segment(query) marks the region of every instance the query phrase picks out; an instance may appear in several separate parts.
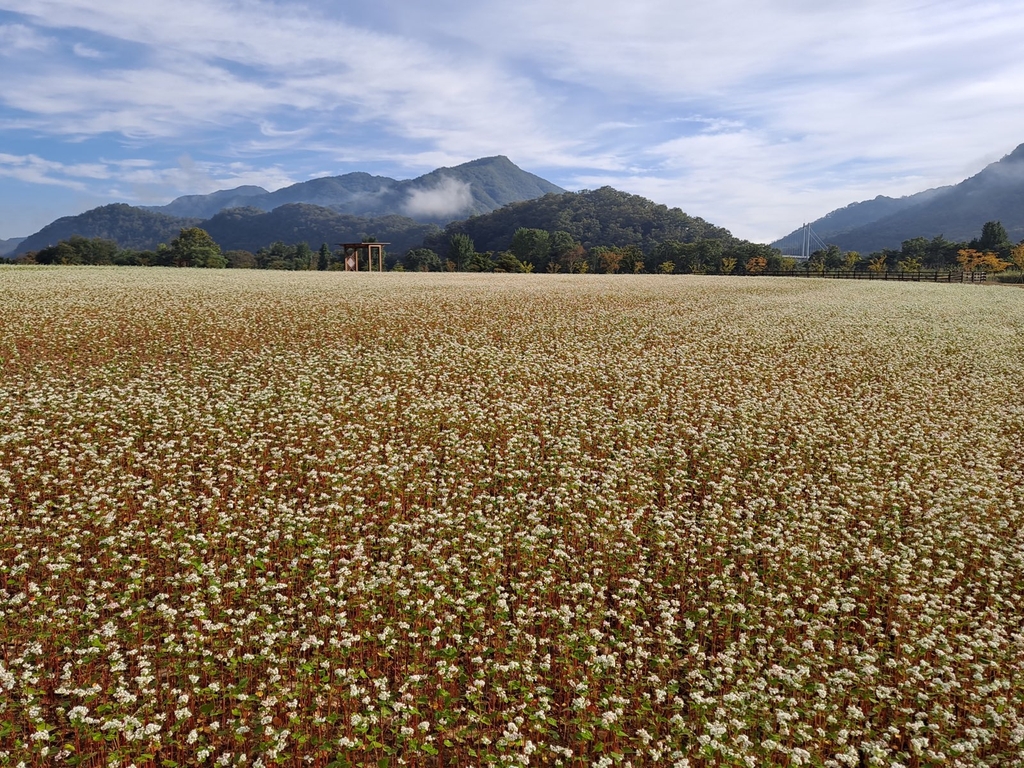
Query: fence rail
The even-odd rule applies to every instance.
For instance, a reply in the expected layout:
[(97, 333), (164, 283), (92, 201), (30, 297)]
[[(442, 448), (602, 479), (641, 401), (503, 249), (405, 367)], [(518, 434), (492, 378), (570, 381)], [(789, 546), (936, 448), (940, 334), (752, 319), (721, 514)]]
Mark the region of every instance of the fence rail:
[(842, 279), (898, 281), (953, 283), (985, 283), (989, 277), (986, 271), (947, 271), (935, 270), (874, 272), (869, 270), (862, 271), (852, 270), (830, 270), (820, 271), (796, 269), (792, 270), (775, 270), (761, 273), (768, 276), (799, 277)]

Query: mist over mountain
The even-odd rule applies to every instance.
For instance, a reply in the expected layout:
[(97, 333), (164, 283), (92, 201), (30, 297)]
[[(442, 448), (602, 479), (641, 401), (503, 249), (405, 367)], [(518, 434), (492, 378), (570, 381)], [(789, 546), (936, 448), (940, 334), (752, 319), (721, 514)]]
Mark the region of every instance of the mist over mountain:
[[(898, 199), (880, 196), (872, 200), (857, 202), (836, 210), (811, 223), (811, 228), (820, 239), (843, 249), (869, 253), (888, 248), (898, 249), (903, 241), (918, 237), (932, 238), (941, 235), (952, 241), (967, 241), (977, 237), (986, 221), (1000, 220), (1013, 241), (1024, 239), (1024, 143), (1011, 153), (959, 184), (933, 189)], [(789, 253), (799, 252), (801, 243), (801, 228), (771, 244)]]
[(270, 194), (267, 190), (260, 186), (242, 186), (229, 190), (222, 190), (204, 195), (188, 195), (177, 198), (169, 204), (161, 206), (141, 206), (142, 209), (177, 217), (206, 219), (221, 210), (249, 205), (252, 199)]
[(401, 181), (360, 172), (302, 182), (271, 192), (257, 186), (245, 186), (213, 193), (180, 197), (165, 206), (138, 207), (120, 203), (103, 206), (76, 216), (63, 217), (10, 247), (13, 255), (39, 250), (75, 235), (113, 240), (122, 248), (150, 250), (174, 238), (183, 227), (202, 226), (226, 249), (256, 250), (278, 240), (292, 245), (303, 241), (314, 245), (371, 236), (391, 243), (396, 252), (420, 243), (441, 225), (465, 217), (487, 213), (505, 205), (565, 190), (515, 166), (506, 156), (479, 159), (451, 168), (441, 168), (414, 179)]
[(443, 224), (456, 219), (489, 212), (509, 203), (565, 191), (541, 178), (520, 169), (503, 155), (476, 160), (450, 168), (441, 168), (414, 179), (402, 181), (361, 172), (314, 179), (269, 192), (259, 187), (241, 187), (205, 195), (191, 195), (178, 198), (165, 206), (148, 206), (148, 210), (175, 216), (209, 218), (223, 210), (236, 207), (250, 207), (269, 212), (285, 204), (301, 203), (327, 207), (344, 214), (373, 217), (400, 215), (422, 222)]

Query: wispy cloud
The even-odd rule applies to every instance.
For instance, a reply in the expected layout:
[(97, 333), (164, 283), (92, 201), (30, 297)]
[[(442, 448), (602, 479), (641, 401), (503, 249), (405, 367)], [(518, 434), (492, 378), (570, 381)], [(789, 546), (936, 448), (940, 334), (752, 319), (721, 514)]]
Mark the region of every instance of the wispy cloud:
[[(728, 0), (713, 4), (681, 4), (673, 0), (584, 0), (458, 3), (453, 0), (381, 0), (372, 7), (347, 8), (322, 0), (301, 4), (268, 0), (182, 0), (171, 5), (122, 0), (0, 0), (0, 54), (5, 60), (5, 86), (0, 91), (0, 129), (24, 143), (27, 154), (89, 166), (89, 147), (120, 145), (125, 157), (146, 157), (153, 163), (132, 180), (119, 168), (118, 189), (149, 197), (182, 185), (253, 181), (267, 187), (332, 167), (405, 176), (487, 155), (503, 155), (565, 187), (606, 183), (651, 196), (754, 238), (770, 239), (859, 195), (902, 194), (958, 180), (1022, 141), (1024, 61), (1015, 51), (1024, 30), (1024, 12), (1007, 0), (965, 5), (957, 0), (864, 0), (860, 3)], [(89, 184), (88, 179), (39, 162), (16, 172), (37, 175), (40, 184)], [(177, 160), (186, 153), (203, 173), (190, 176)], [(70, 141), (78, 142), (78, 158), (69, 162)]]
[(76, 43), (71, 47), (75, 55), (83, 58), (92, 59), (99, 59), (104, 58), (104, 54), (102, 52), (80, 43)]
[(87, 190), (86, 180), (109, 179), (109, 171), (104, 164), (77, 164), (69, 165), (44, 159), (35, 155), (26, 155), (22, 156), (0, 153), (0, 176), (43, 185), (59, 186), (78, 191)]
[(41, 34), (34, 29), (23, 24), (0, 24), (0, 56), (9, 58), (28, 51), (45, 51), (51, 46), (52, 39)]

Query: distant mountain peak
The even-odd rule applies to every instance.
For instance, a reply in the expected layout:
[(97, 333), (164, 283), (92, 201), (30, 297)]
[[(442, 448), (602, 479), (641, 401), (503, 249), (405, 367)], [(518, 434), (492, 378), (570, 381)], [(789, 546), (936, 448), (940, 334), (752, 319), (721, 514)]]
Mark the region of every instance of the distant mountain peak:
[(178, 216), (208, 218), (225, 209), (247, 206), (256, 207), (269, 212), (287, 203), (307, 203), (330, 208), (341, 213), (365, 216), (404, 215), (426, 223), (446, 223), (462, 216), (486, 213), (508, 203), (531, 199), (548, 193), (565, 191), (541, 178), (520, 169), (506, 156), (498, 155), (474, 160), (449, 168), (439, 168), (417, 178), (402, 181), (358, 171), (336, 176), (324, 176), (293, 184), (272, 192), (252, 186), (220, 191), (207, 195), (190, 195), (179, 198), (164, 206), (148, 207), (153, 211)]
[[(955, 185), (931, 189), (901, 198), (891, 198), (882, 196), (838, 208), (810, 224), (820, 240), (838, 245), (842, 249), (869, 253), (887, 248), (898, 249), (903, 241), (918, 237), (933, 238), (940, 235), (950, 240), (965, 242), (978, 237), (985, 222), (999, 220), (1014, 241), (1024, 238), (1024, 143), (1001, 159), (988, 165), (977, 173)], [(797, 230), (771, 244), (794, 254), (800, 249), (801, 229)]]
[(1024, 162), (1024, 142), (1016, 147), (1013, 151), (1004, 158), (1003, 161), (1020, 162)]
[[(504, 154), (475, 160), (450, 168), (440, 168), (414, 179), (400, 181), (363, 172), (314, 178), (270, 192), (258, 186), (248, 185), (207, 194), (181, 196), (167, 205), (136, 208), (120, 204), (133, 214), (123, 216), (120, 224), (114, 211), (99, 208), (76, 217), (65, 217), (56, 229), (52, 224), (17, 245), (17, 252), (43, 247), (73, 234), (108, 237), (126, 246), (145, 248), (164, 240), (169, 221), (185, 227), (211, 220), (223, 211), (241, 209), (273, 212), (285, 205), (300, 204), (318, 207), (350, 219), (357, 217), (379, 221), (388, 217), (407, 217), (406, 227), (443, 224), (468, 216), (488, 213), (510, 203), (534, 199), (552, 192), (561, 193), (565, 190), (517, 167)], [(269, 227), (284, 221), (286, 217), (281, 216), (263, 221)], [(134, 214), (145, 212), (149, 217), (138, 217)], [(137, 229), (132, 231), (129, 219)]]

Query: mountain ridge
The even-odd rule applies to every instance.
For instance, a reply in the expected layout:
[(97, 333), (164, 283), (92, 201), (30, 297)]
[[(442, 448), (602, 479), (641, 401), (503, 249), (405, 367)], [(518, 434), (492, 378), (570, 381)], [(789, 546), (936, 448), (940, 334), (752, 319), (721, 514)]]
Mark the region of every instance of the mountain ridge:
[[(901, 198), (878, 197), (853, 203), (832, 211), (809, 224), (820, 240), (837, 245), (842, 249), (867, 253), (880, 251), (887, 248), (898, 249), (903, 241), (918, 237), (932, 238), (940, 235), (954, 241), (968, 241), (977, 236), (987, 221), (1000, 220), (1013, 241), (1024, 239), (1024, 143), (1010, 153), (957, 184), (930, 189)], [(802, 227), (770, 244), (784, 251), (794, 252), (800, 249)]]
[[(313, 235), (299, 237), (303, 221), (310, 224), (310, 232), (333, 233), (329, 236), (350, 239), (361, 233), (406, 244), (418, 233), (420, 241), (432, 231), (430, 227), (455, 221), (455, 210), (467, 216), (484, 214), (513, 202), (565, 191), (540, 177), (521, 169), (501, 154), (434, 171), (404, 182), (360, 172), (300, 182), (271, 192), (257, 186), (244, 186), (203, 195), (185, 195), (164, 206), (130, 206), (124, 203), (111, 203), (75, 216), (61, 217), (15, 245), (10, 255), (39, 250), (76, 235), (111, 239), (123, 248), (150, 250), (176, 236), (182, 227), (210, 225), (226, 239), (220, 244), (226, 249), (256, 249), (277, 240), (309, 240)], [(248, 213), (228, 218), (236, 222), (243, 218), (271, 239), (261, 242), (223, 227), (225, 221), (214, 221), (222, 212), (242, 209)], [(320, 210), (289, 208), (273, 216), (283, 206), (311, 206)], [(272, 234), (271, 222), (284, 228)], [(266, 215), (258, 218), (254, 210)]]
[(424, 223), (444, 224), (457, 218), (486, 213), (508, 203), (565, 190), (537, 176), (519, 168), (505, 156), (499, 155), (470, 161), (454, 167), (442, 167), (413, 179), (399, 180), (358, 171), (336, 176), (318, 177), (270, 192), (260, 187), (241, 187), (200, 195), (182, 196), (163, 206), (146, 206), (146, 210), (178, 216), (209, 218), (228, 208), (253, 207), (269, 212), (282, 205), (296, 203), (319, 205), (346, 214), (372, 217), (402, 215)]
[(13, 252), (25, 238), (19, 237), (13, 237), (15, 238), (0, 239), (0, 257), (4, 257), (8, 254)]

